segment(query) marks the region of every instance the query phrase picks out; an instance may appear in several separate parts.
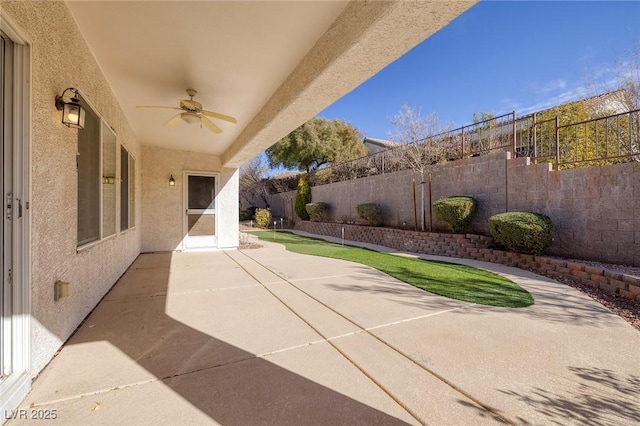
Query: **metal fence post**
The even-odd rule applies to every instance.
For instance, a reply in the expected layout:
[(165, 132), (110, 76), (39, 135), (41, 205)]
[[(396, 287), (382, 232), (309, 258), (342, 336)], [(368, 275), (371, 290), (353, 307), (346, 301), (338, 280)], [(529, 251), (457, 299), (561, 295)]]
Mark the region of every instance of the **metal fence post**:
[(517, 136), (516, 115), (515, 109), (512, 113), (513, 114), (512, 118), (513, 128), (513, 158), (517, 158), (517, 139), (516, 141)]
[(460, 158), (464, 158), (464, 126), (462, 126), (461, 129), (461, 151)]
[(559, 119), (557, 115), (556, 114), (555, 121), (555, 162), (556, 170), (559, 170), (560, 154), (559, 139)]
[(537, 117), (536, 113), (533, 113), (533, 117), (532, 132), (533, 155), (532, 156), (534, 165), (535, 164), (537, 164), (537, 127), (536, 120), (537, 122)]

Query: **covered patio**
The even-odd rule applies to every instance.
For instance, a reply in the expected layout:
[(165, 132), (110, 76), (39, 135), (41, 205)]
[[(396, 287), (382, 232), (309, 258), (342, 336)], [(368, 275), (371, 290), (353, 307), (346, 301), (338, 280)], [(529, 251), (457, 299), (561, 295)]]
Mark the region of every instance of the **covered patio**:
[(23, 410), (54, 410), (60, 424), (377, 424), (600, 424), (632, 425), (640, 416), (640, 365), (640, 334), (617, 316), (574, 289), (522, 270), (474, 261), (460, 261), (506, 275), (530, 291), (537, 302), (529, 308), (509, 309), (475, 305), (430, 294), (357, 263), (290, 253), (279, 244), (260, 241), (262, 248), (222, 252), (141, 254), (36, 381), (22, 406)]
[[(186, 261), (185, 273), (199, 279), (197, 257), (177, 252), (233, 249), (238, 246), (238, 174), (241, 166), (460, 15), (477, 1), (272, 1), (0, 1), (0, 6), (0, 107), (2, 142), (3, 219), (0, 223), (2, 286), (0, 293), (0, 411), (9, 415), (23, 400), (35, 378), (126, 270), (128, 280), (144, 271), (157, 275)], [(126, 346), (139, 342), (136, 328), (122, 328), (111, 340), (122, 354), (154, 353), (154, 361), (134, 363), (132, 369), (159, 380), (186, 370), (173, 362), (198, 363), (196, 349), (187, 357), (179, 348), (166, 346), (158, 334), (148, 335), (143, 347)], [(161, 298), (140, 297), (125, 301), (106, 300), (96, 312), (121, 302), (135, 313), (169, 319), (162, 309)], [(222, 354), (245, 352), (254, 355), (290, 347), (287, 341), (257, 349), (230, 341)], [(208, 343), (213, 335), (180, 326), (185, 348)], [(243, 274), (213, 287), (248, 285)], [(171, 275), (152, 282), (172, 292)], [(146, 270), (140, 263), (165, 261), (164, 268)], [(84, 371), (87, 358), (80, 358), (68, 371)], [(64, 113), (64, 104), (73, 105), (74, 119)], [(146, 279), (136, 283), (136, 291), (145, 293)], [(238, 359), (222, 356), (215, 362), (223, 364)], [(228, 254), (209, 254), (214, 263)], [(110, 370), (107, 377), (116, 378), (118, 369)], [(202, 305), (200, 315), (209, 315), (209, 309)], [(160, 253), (138, 258), (140, 253)]]

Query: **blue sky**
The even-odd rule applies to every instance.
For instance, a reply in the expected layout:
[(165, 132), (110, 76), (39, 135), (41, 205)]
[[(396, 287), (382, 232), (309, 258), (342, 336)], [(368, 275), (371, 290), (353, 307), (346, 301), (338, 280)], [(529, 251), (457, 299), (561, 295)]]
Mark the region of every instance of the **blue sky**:
[(448, 25), (318, 115), (327, 118), (337, 118), (350, 122), (369, 137), (387, 138), (394, 127), (388, 121), (406, 103), (425, 115), (436, 111), (441, 124), (457, 127), (471, 123), (474, 112), (490, 111), (497, 115), (515, 110), (519, 115), (550, 107), (557, 104), (613, 89), (616, 61), (622, 61), (635, 44), (640, 50), (640, 1), (528, 1), (481, 1)]

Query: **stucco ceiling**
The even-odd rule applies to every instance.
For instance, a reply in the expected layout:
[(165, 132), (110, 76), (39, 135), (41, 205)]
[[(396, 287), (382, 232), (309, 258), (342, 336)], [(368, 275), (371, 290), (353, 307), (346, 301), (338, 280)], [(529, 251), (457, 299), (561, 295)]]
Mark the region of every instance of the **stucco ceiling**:
[[(220, 155), (227, 165), (236, 167), (333, 102), (471, 6), (475, 1), (433, 2), (409, 2), (273, 1), (69, 1), (68, 6), (142, 144)], [(167, 109), (140, 109), (137, 105), (179, 106), (179, 99), (188, 99), (185, 91), (188, 87), (198, 90), (196, 98), (206, 109), (237, 117), (238, 125), (212, 119), (224, 131), (217, 135), (204, 128), (180, 121), (173, 127), (164, 127), (163, 123), (178, 112)]]

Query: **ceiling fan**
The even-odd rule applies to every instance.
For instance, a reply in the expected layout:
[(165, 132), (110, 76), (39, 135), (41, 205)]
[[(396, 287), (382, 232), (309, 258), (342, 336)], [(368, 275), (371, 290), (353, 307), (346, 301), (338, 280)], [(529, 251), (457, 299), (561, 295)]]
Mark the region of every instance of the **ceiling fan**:
[(197, 95), (197, 91), (193, 89), (185, 89), (190, 99), (180, 100), (180, 107), (160, 106), (138, 106), (138, 108), (155, 108), (172, 109), (182, 111), (166, 121), (164, 125), (168, 127), (175, 125), (181, 119), (190, 124), (200, 123), (201, 127), (204, 125), (213, 133), (221, 133), (222, 129), (212, 122), (208, 117), (216, 118), (236, 124), (237, 120), (233, 117), (215, 112), (202, 109), (202, 104), (192, 99)]

